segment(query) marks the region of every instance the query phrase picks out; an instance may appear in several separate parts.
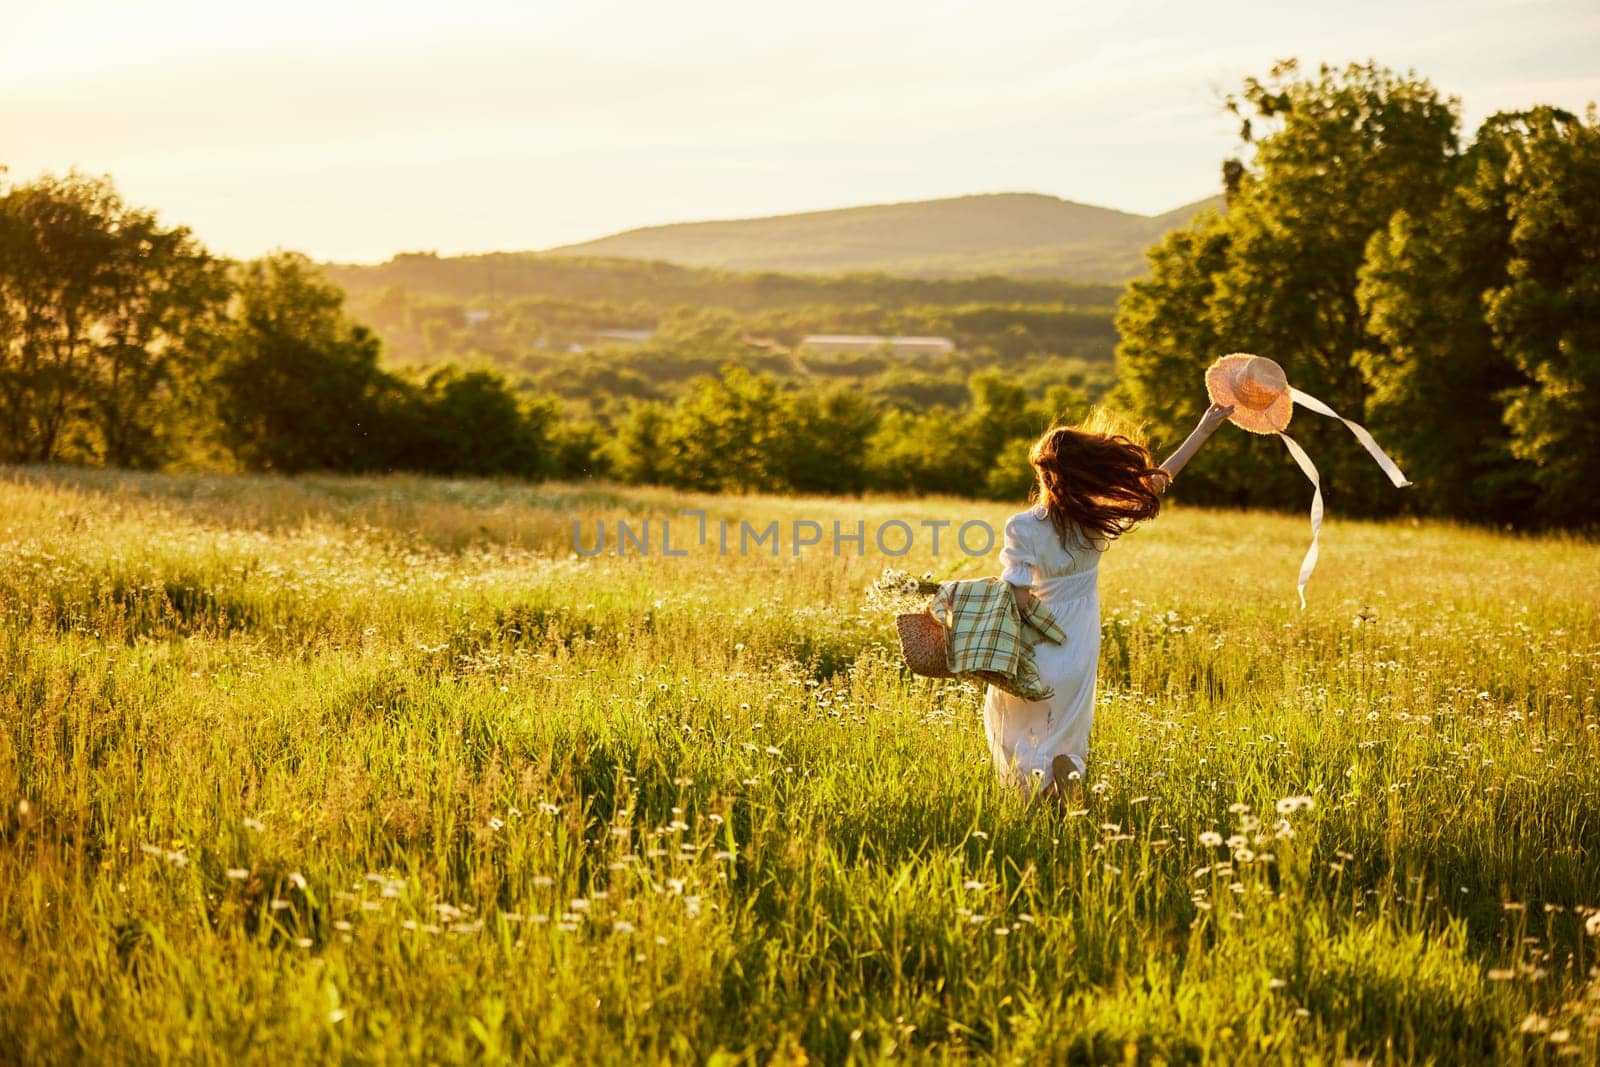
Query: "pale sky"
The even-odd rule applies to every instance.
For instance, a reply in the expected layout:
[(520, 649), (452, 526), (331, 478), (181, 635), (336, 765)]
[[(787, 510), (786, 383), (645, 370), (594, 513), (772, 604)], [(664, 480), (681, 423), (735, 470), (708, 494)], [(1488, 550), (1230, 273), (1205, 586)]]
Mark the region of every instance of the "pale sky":
[(1578, 110), (1600, 96), (1600, 4), (1592, 0), (1235, 2), (1015, 0), (742, 0), (454, 0), (424, 4), (403, 0), (0, 0), (0, 159), (14, 182), (72, 167), (112, 176), (126, 199), (193, 228), (214, 251), (239, 257), (290, 247), (327, 260), (379, 261), (400, 250), (475, 251), (538, 249), (652, 223), (750, 216), (988, 192), (1033, 191), (1140, 213), (1157, 213), (1218, 191), (1220, 160), (1236, 151), (1236, 122), (1220, 111), (1221, 95), (1290, 54), (1309, 66), (1372, 58), (1398, 69), (1413, 68), (1462, 101), (1465, 133), (1491, 112), (1550, 102)]

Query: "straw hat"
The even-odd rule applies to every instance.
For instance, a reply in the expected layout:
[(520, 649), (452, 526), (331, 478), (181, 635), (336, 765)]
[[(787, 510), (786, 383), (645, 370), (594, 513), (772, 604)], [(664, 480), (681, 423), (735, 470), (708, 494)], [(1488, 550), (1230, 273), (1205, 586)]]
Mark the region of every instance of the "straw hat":
[(1229, 420), (1243, 429), (1260, 434), (1280, 432), (1286, 428), (1292, 416), (1293, 404), (1285, 372), (1274, 360), (1245, 353), (1234, 353), (1219, 358), (1206, 372), (1207, 392), (1214, 403), (1233, 406), (1234, 410)]

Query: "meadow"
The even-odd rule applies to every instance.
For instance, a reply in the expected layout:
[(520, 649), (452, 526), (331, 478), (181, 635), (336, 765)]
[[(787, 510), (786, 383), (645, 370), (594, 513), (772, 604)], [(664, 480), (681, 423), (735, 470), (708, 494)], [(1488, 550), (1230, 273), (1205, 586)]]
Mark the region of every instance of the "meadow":
[(1600, 1052), (1600, 545), (1412, 521), (1328, 522), (1306, 612), (1293, 595), (1306, 517), (1210, 512), (1181, 506), (1120, 541), (1102, 562), (1102, 680), (1086, 790), (1067, 812), (1033, 811), (993, 780), (974, 685), (909, 676), (894, 651), (892, 615), (865, 592), (885, 567), (967, 578), (995, 572), (992, 556), (850, 553), (578, 555), (571, 524), (673, 518), (685, 507), (736, 521), (1002, 521), (1013, 507), (951, 499), (715, 497), (636, 488), (383, 478), (146, 475), (46, 468), (0, 471), (0, 1061), (24, 1063), (564, 1062), (849, 1063), (912, 1061), (1251, 1063), (1596, 1063)]

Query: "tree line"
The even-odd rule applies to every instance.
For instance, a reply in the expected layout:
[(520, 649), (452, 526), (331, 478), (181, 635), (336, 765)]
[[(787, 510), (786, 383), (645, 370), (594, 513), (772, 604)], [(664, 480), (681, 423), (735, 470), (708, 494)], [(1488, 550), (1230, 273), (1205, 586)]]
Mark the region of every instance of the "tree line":
[[(285, 252), (242, 264), (211, 256), (188, 231), (122, 202), (108, 180), (71, 175), (0, 187), (0, 460), (136, 466), (216, 466), (258, 470), (401, 470), (540, 478), (590, 476), (718, 490), (853, 492), (874, 489), (1020, 498), (1027, 489), (1026, 442), (1053, 419), (1077, 417), (1110, 383), (1087, 363), (1029, 350), (896, 363), (874, 353), (808, 359), (750, 342), (752, 314), (792, 315), (797, 330), (842, 280), (752, 276), (734, 286), (745, 308), (651, 306), (656, 335), (644, 345), (541, 355), (512, 381), (501, 362), (396, 370), (375, 332), (348, 314), (343, 291), (305, 257)], [(1418, 484), (1398, 494), (1337, 422), (1302, 413), (1290, 428), (1318, 461), (1331, 503), (1345, 513), (1406, 510), (1494, 523), (1587, 525), (1600, 516), (1589, 482), (1600, 463), (1600, 121), (1550, 107), (1493, 116), (1463, 145), (1457, 103), (1420, 78), (1367, 63), (1306, 74), (1291, 60), (1229, 97), (1249, 157), (1223, 163), (1226, 210), (1205, 212), (1150, 250), (1148, 275), (1130, 284), (1118, 307), (1115, 405), (1145, 423), (1158, 451), (1183, 438), (1205, 405), (1200, 373), (1219, 354), (1246, 350), (1278, 359), (1295, 385), (1369, 426)], [(1195, 460), (1174, 492), (1199, 503), (1303, 507), (1309, 489), (1276, 440), (1225, 431)], [(673, 298), (708, 286), (713, 275), (659, 265), (559, 264), (535, 256), (502, 263), (518, 278), (559, 280), (540, 315), (594, 315), (597, 301), (624, 307), (619, 279), (642, 271)], [(879, 314), (928, 314), (930, 292), (975, 304), (936, 310), (993, 334), (1020, 310), (1002, 304), (1044, 283), (878, 280)], [(422, 306), (392, 290), (403, 280), (471, 287), (460, 268), (418, 255), (387, 264), (382, 296), (396, 315)], [(1019, 329), (1075, 329), (1067, 302), (1031, 310)], [(783, 294), (784, 310), (759, 303), (764, 284)]]
[[(715, 313), (675, 317), (655, 349), (662, 359), (694, 359), (697, 373), (671, 394), (648, 390), (599, 409), (577, 410), (557, 392), (519, 387), (497, 370), (444, 365), (405, 373), (385, 367), (379, 335), (346, 314), (344, 292), (302, 255), (285, 251), (241, 264), (211, 255), (185, 227), (166, 227), (150, 212), (124, 203), (108, 179), (73, 174), (4, 187), (0, 200), (0, 460), (19, 463), (71, 462), (135, 468), (217, 467), (276, 472), (398, 470), (527, 478), (594, 476), (705, 489), (834, 492), (886, 489), (1012, 495), (1025, 491), (1025, 463), (998, 474), (998, 456), (1057, 417), (1075, 416), (1088, 404), (1088, 393), (1055, 377), (1012, 378), (992, 369), (949, 379), (936, 403), (898, 402), (819, 373), (787, 376), (750, 368), (737, 323)], [(597, 366), (587, 354), (568, 358), (568, 368)], [(788, 356), (766, 356), (781, 368)]]
[(679, 333), (685, 323), (708, 318), (755, 346), (794, 350), (808, 334), (934, 335), (948, 338), (962, 351), (983, 362), (1016, 364), (1056, 356), (1111, 362), (1117, 338), (1112, 304), (1084, 307), (1060, 301), (913, 305), (901, 307), (869, 303), (780, 306), (741, 312), (720, 306), (655, 304), (649, 301), (576, 300), (547, 295), (492, 300), (485, 294), (466, 302), (391, 286), (377, 292), (366, 288), (350, 293), (350, 308), (384, 337), (389, 357), (398, 363), (423, 365), (470, 353), (508, 371), (535, 374), (564, 363), (569, 350), (602, 347), (595, 339), (603, 331), (619, 329)]
[[(1219, 354), (1245, 350), (1277, 359), (1295, 384), (1369, 427), (1417, 485), (1396, 495), (1341, 425), (1313, 414), (1297, 415), (1289, 429), (1317, 458), (1330, 499), (1342, 510), (1381, 513), (1400, 509), (1494, 523), (1585, 525), (1600, 517), (1592, 482), (1600, 463), (1600, 127), (1593, 104), (1583, 117), (1550, 106), (1494, 115), (1463, 145), (1459, 138), (1459, 105), (1424, 80), (1366, 63), (1308, 74), (1287, 61), (1228, 99), (1252, 158), (1225, 162), (1226, 211), (1205, 213), (1151, 249), (1149, 276), (1133, 283), (1119, 308), (1118, 399), (1164, 440), (1181, 439), (1205, 404), (1200, 372)], [(1187, 498), (1220, 505), (1302, 505), (1309, 491), (1278, 441), (1224, 432), (1184, 474)]]
[(185, 227), (164, 227), (152, 212), (125, 204), (108, 179), (71, 174), (0, 188), (0, 460), (22, 463), (76, 462), (135, 468), (232, 465), (243, 469), (294, 472), (315, 469), (365, 470), (392, 467), (428, 472), (548, 474), (554, 404), (525, 401), (497, 375), (446, 368), (411, 378), (382, 370), (377, 335), (343, 315), (343, 295), (302, 256), (287, 252), (239, 264), (211, 255)]

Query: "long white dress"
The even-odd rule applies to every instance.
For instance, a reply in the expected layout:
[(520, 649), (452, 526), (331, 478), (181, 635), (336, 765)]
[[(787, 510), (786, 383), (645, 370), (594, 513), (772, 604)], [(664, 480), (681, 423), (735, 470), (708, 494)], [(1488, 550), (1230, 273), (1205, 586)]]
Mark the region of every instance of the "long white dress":
[(1080, 777), (1084, 774), (1093, 715), (1101, 632), (1098, 590), (1098, 562), (1107, 544), (1070, 527), (1065, 547), (1042, 506), (1008, 518), (1000, 553), (1001, 577), (1012, 584), (1027, 585), (1045, 603), (1067, 636), (1063, 644), (1041, 643), (1033, 647), (1041, 681), (1055, 690), (1048, 701), (1029, 701), (988, 686), (984, 705), (985, 730), (998, 773), (1030, 796), (1052, 782), (1052, 760), (1060, 753), (1071, 758)]

